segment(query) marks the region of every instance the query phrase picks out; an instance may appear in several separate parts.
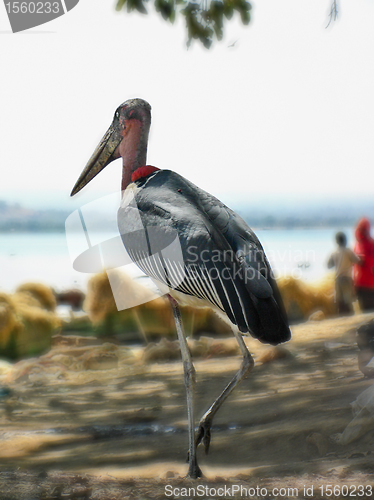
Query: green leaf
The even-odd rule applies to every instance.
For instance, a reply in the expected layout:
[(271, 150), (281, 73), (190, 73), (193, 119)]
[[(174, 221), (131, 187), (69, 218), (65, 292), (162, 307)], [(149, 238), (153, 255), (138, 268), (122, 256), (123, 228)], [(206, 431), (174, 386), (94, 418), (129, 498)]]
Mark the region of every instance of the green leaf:
[(134, 10), (135, 10), (143, 14), (147, 14), (147, 11), (143, 3), (143, 0), (127, 0), (127, 5), (129, 13), (130, 12)]
[(121, 10), (124, 6), (126, 2), (126, 0), (118, 0), (116, 5), (116, 9), (117, 11)]
[(224, 3), (224, 14), (226, 18), (230, 20), (232, 18), (234, 10), (233, 6), (231, 1), (227, 1), (225, 2)]
[(241, 20), (244, 25), (248, 25), (250, 21), (250, 15), (249, 11), (243, 11), (239, 14), (241, 15)]
[(168, 20), (173, 21), (175, 18), (175, 14), (174, 1), (172, 0), (155, 0), (155, 5), (156, 11), (160, 13), (162, 16), (164, 20)]
[(213, 27), (217, 38), (219, 41), (222, 40), (223, 34), (223, 27), (216, 23), (214, 23)]
[[(233, 16), (234, 11), (238, 12), (241, 18), (241, 22), (246, 26), (250, 21), (250, 16), (251, 4), (246, 0), (211, 0), (209, 8), (203, 10), (200, 1), (194, 0), (154, 0), (155, 11), (165, 20), (173, 23), (178, 15), (182, 15), (185, 19), (186, 23), (187, 37), (187, 47), (191, 45), (192, 40), (198, 40), (205, 48), (210, 48), (214, 39), (218, 40), (222, 40), (223, 36), (225, 19), (230, 20)], [(116, 0), (116, 10), (120, 10), (126, 8), (127, 12), (137, 11), (143, 14), (147, 14), (145, 3), (150, 0)]]
[(210, 7), (209, 11), (213, 17), (222, 15), (224, 11), (224, 6), (222, 1), (213, 0), (210, 5)]

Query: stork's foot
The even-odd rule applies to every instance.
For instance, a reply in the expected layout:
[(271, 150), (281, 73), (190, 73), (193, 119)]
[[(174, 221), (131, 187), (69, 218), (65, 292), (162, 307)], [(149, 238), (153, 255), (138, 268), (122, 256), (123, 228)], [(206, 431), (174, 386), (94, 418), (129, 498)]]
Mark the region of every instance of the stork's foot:
[(203, 444), (205, 451), (206, 455), (208, 453), (210, 444), (211, 436), (211, 422), (207, 419), (202, 418), (199, 424), (199, 425), (196, 436), (196, 447), (201, 443)]
[(195, 479), (203, 477), (203, 474), (200, 468), (196, 462), (194, 463), (190, 463), (188, 473), (186, 477), (189, 478)]

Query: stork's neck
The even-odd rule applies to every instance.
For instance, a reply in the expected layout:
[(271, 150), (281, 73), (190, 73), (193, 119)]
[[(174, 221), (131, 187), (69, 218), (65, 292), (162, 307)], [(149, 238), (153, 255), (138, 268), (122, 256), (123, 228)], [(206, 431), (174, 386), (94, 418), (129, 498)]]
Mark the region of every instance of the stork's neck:
[(142, 121), (135, 119), (131, 120), (130, 129), (120, 144), (120, 150), (123, 161), (122, 182), (122, 190), (123, 192), (131, 181), (132, 173), (140, 167), (146, 165), (147, 150), (150, 121)]

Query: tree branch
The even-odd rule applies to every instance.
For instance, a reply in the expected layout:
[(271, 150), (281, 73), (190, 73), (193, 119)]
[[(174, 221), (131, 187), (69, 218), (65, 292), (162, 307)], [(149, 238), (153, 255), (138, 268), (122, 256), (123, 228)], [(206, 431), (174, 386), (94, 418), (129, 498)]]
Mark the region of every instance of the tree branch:
[(326, 27), (327, 28), (328, 28), (332, 21), (336, 21), (338, 17), (338, 4), (337, 6), (338, 0), (333, 0), (330, 11), (329, 16), (329, 21)]

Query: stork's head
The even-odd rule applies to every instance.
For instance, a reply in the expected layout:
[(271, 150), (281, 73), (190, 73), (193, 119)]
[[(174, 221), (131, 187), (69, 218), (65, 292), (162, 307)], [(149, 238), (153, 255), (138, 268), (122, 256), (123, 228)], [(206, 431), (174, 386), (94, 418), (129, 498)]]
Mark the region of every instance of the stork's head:
[(151, 119), (151, 107), (146, 101), (136, 98), (127, 100), (117, 108), (111, 125), (95, 150), (71, 192), (71, 196), (76, 194), (102, 170), (110, 163), (121, 156), (123, 160), (122, 189), (125, 189), (131, 180), (132, 173), (138, 168), (146, 164), (146, 159), (148, 136)]

